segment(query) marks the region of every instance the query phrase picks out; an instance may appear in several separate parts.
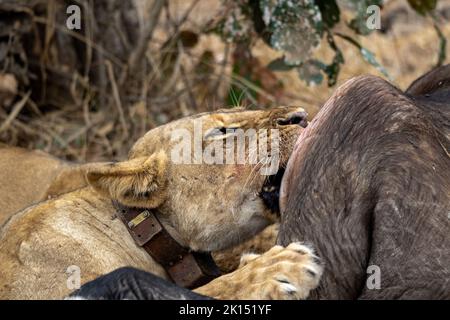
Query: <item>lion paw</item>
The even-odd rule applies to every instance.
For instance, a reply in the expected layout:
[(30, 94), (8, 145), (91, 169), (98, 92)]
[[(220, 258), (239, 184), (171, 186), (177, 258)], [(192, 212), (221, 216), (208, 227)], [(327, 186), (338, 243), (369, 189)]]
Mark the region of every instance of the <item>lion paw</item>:
[(261, 255), (253, 254), (242, 256), (240, 267), (236, 271), (218, 278), (195, 291), (199, 293), (220, 299), (283, 299), (281, 300), (303, 299), (307, 298), (311, 290), (315, 289), (318, 285), (323, 269), (318, 258), (310, 247), (300, 243), (293, 243), (285, 248), (281, 246), (275, 246), (265, 253)]

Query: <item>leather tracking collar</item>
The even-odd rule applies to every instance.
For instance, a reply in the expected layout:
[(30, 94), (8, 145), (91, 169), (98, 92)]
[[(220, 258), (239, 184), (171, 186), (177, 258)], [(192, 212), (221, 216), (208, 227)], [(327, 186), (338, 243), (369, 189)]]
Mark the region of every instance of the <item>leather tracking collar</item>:
[(170, 235), (151, 210), (140, 208), (132, 208), (124, 206), (113, 200), (113, 205), (117, 211), (117, 215), (125, 225), (127, 229), (137, 245), (141, 247), (155, 260), (164, 268), (174, 283), (180, 286), (191, 289), (204, 285), (220, 275), (220, 271), (209, 253), (204, 253), (194, 252), (189, 249), (182, 246), (175, 240)]

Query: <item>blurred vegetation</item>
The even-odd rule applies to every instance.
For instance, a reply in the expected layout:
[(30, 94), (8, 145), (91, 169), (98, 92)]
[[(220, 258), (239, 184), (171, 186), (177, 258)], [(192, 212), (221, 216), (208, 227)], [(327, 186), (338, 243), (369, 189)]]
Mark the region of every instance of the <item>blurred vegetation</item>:
[[(217, 31), (228, 40), (245, 47), (249, 50), (256, 36), (262, 38), (267, 45), (281, 52), (282, 56), (272, 61), (269, 66), (270, 70), (282, 71), (296, 69), (300, 77), (309, 84), (319, 84), (327, 77), (329, 86), (335, 86), (342, 64), (346, 62), (343, 53), (337, 45), (334, 38), (339, 37), (351, 43), (360, 53), (365, 61), (375, 67), (383, 74), (389, 78), (387, 71), (377, 60), (374, 54), (360, 44), (353, 38), (351, 34), (367, 35), (377, 29), (369, 29), (366, 22), (374, 12), (367, 9), (371, 6), (383, 7), (383, 0), (350, 0), (340, 1), (340, 4), (353, 13), (353, 18), (345, 23), (348, 30), (336, 31), (335, 28), (341, 20), (341, 9), (336, 0), (252, 0), (248, 1), (234, 0), (227, 14), (219, 24)], [(409, 5), (419, 14), (424, 16), (428, 15), (433, 18), (440, 41), (439, 57), (437, 65), (441, 65), (445, 59), (446, 38), (442, 36), (437, 19), (433, 12), (437, 4), (437, 0), (408, 0)], [(314, 51), (324, 41), (335, 53), (334, 58), (328, 63), (314, 58)]]
[[(343, 75), (352, 76), (368, 70), (356, 62), (354, 52), (380, 75), (387, 77), (393, 73), (392, 60), (388, 66), (380, 56), (389, 42), (390, 57), (398, 54), (405, 47), (414, 63), (403, 57), (397, 57), (403, 63), (396, 73), (408, 80), (434, 65), (446, 62), (448, 29), (443, 29), (450, 16), (450, 10), (437, 14), (437, 5), (445, 0), (392, 0), (387, 3), (403, 2), (416, 12), (416, 16), (432, 24), (436, 39), (431, 38), (426, 28), (421, 36), (412, 37), (417, 47), (409, 48), (412, 44), (407, 35), (390, 36), (392, 25), (404, 15), (403, 7), (384, 13), (383, 30), (369, 30), (366, 25), (368, 5), (380, 5), (383, 11), (386, 1), (376, 0), (170, 0), (0, 0), (0, 141), (13, 145), (44, 150), (64, 159), (79, 161), (123, 159), (133, 143), (151, 128), (183, 116), (229, 106), (266, 107), (282, 104), (300, 103), (313, 115), (331, 92), (319, 83), (334, 86)], [(79, 5), (82, 13), (81, 30), (70, 30), (66, 27), (67, 7), (72, 4)], [(364, 39), (374, 39), (372, 34), (378, 34), (376, 38), (382, 45), (377, 53)], [(301, 82), (318, 87), (314, 91), (296, 82), (300, 78)], [(429, 43), (439, 42), (437, 49), (430, 49)], [(343, 72), (349, 66), (358, 66), (351, 72)], [(325, 48), (332, 54), (323, 54)]]

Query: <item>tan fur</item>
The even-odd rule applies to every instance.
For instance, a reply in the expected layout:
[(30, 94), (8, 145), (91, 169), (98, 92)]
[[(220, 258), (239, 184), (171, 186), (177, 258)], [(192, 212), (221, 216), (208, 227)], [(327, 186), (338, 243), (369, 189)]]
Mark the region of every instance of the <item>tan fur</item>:
[(2, 269), (2, 274), (0, 278), (0, 299), (49, 299), (62, 298), (71, 291), (66, 284), (69, 278), (67, 271), (70, 266), (75, 265), (81, 267), (81, 278), (83, 283), (122, 266), (134, 266), (161, 276), (166, 277), (163, 269), (149, 257), (147, 253), (135, 245), (121, 221), (114, 217), (114, 209), (107, 199), (95, 194), (91, 188), (85, 188), (67, 194), (59, 198), (48, 201), (27, 209), (13, 216), (7, 224), (0, 232), (0, 258)]
[[(0, 195), (0, 204), (2, 209), (0, 217), (0, 226), (16, 212), (20, 211), (31, 205), (87, 186), (85, 175), (87, 170), (91, 165), (77, 165), (60, 160), (40, 151), (32, 151), (0, 144), (0, 167), (6, 168), (0, 172), (0, 181), (4, 182), (0, 187), (2, 191)], [(228, 273), (238, 268), (242, 253), (251, 252), (262, 254), (274, 246), (278, 232), (278, 223), (269, 226), (261, 232), (243, 243), (224, 250), (218, 251), (213, 254), (214, 259), (222, 272)], [(7, 166), (11, 169), (6, 170)]]
[[(168, 162), (167, 155), (164, 151), (160, 151), (148, 157), (141, 157), (120, 163), (109, 165), (93, 165), (87, 173), (87, 177), (91, 185), (101, 194), (116, 200), (125, 205), (133, 207), (144, 207), (155, 208), (161, 205), (164, 199), (164, 196), (167, 191), (167, 168)], [(141, 194), (147, 194), (143, 198)]]
[(242, 254), (248, 253), (257, 254), (261, 254), (267, 251), (275, 245), (279, 229), (279, 223), (275, 223), (267, 227), (262, 231), (250, 239), (233, 247), (213, 253), (213, 258), (223, 273), (228, 273), (237, 269), (240, 263)]
[(282, 119), (299, 108), (282, 107), (264, 111), (249, 111), (237, 110), (203, 114), (173, 122), (151, 131), (138, 141), (130, 152), (129, 160), (115, 164), (89, 164), (87, 177), (91, 186), (42, 203), (16, 214), (0, 232), (0, 261), (2, 272), (0, 279), (0, 298), (60, 298), (72, 291), (66, 285), (68, 277), (65, 270), (73, 264), (81, 268), (82, 283), (121, 266), (134, 266), (164, 277), (165, 273), (147, 254), (135, 245), (122, 223), (117, 219), (113, 219), (114, 209), (111, 205), (111, 200), (117, 200), (126, 205), (156, 209), (158, 217), (172, 235), (182, 244), (194, 250), (205, 251), (219, 250), (239, 243), (249, 238), (273, 221), (275, 217), (263, 204), (258, 196), (266, 177), (259, 174), (254, 165), (174, 164), (170, 159), (170, 151), (176, 142), (170, 140), (173, 130), (183, 128), (192, 132), (194, 119), (203, 121), (203, 134), (212, 129), (223, 127), (263, 129), (275, 128), (280, 129), (282, 142), (280, 146), (282, 162), (287, 160), (301, 128), (296, 125), (278, 126), (277, 119)]
[[(87, 186), (86, 176), (86, 172), (90, 165), (85, 164), (79, 165), (71, 164), (67, 167), (63, 168), (56, 176), (51, 183), (46, 192), (42, 200), (47, 200), (58, 196), (81, 188)], [(24, 208), (28, 207), (30, 205), (26, 205)]]
[(309, 295), (310, 291), (317, 287), (324, 268), (318, 263), (317, 258), (312, 250), (308, 247), (299, 243), (292, 243), (286, 248), (279, 246), (275, 246), (265, 253), (261, 255), (253, 254), (243, 256), (239, 268), (232, 273), (219, 277), (206, 285), (195, 290), (198, 293), (220, 299), (281, 299), (285, 300), (300, 299), (306, 299)]
[(32, 204), (43, 200), (51, 196), (55, 196), (70, 191), (74, 190), (86, 184), (82, 168), (78, 166), (69, 164), (40, 151), (31, 151), (19, 148), (11, 147), (0, 144), (0, 227), (14, 213), (23, 209)]

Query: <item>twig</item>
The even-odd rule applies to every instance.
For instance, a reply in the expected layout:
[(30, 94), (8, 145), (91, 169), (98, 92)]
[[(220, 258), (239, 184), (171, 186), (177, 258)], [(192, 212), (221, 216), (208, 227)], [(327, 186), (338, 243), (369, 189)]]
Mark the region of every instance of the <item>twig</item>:
[[(156, 0), (153, 5), (151, 9), (150, 15), (148, 19), (149, 22), (146, 27), (140, 35), (140, 39), (135, 50), (131, 53), (128, 62), (128, 69), (130, 73), (133, 73), (136, 69), (140, 60), (141, 62), (145, 55), (148, 45), (152, 38), (154, 30), (159, 20), (160, 15), (163, 7), (166, 1), (164, 0)], [(125, 77), (122, 74), (121, 81), (124, 81)]]
[(45, 35), (43, 55), (42, 53), (41, 58), (43, 60), (40, 62), (46, 64), (49, 58), (49, 54), (50, 46), (55, 34), (56, 14), (56, 4), (54, 0), (51, 0), (47, 2), (47, 15), (45, 27)]
[[(222, 62), (221, 63), (220, 68), (219, 75), (212, 87), (211, 93), (217, 95), (217, 93), (219, 89), (219, 87), (223, 81), (224, 76), (226, 72), (226, 68), (228, 64), (230, 46), (228, 42), (226, 42), (224, 50), (224, 58)], [(206, 95), (205, 98), (203, 99), (206, 99)], [(203, 103), (205, 102), (204, 100)]]
[(28, 99), (27, 103), (30, 108), (33, 112), (39, 116), (42, 116), (43, 114), (40, 110), (36, 103), (31, 99)]
[(178, 78), (178, 75), (180, 71), (182, 55), (178, 54), (175, 61), (173, 65), (172, 71), (167, 81), (165, 81), (164, 85), (160, 90), (159, 95), (164, 95), (173, 90), (173, 89)]
[(17, 116), (25, 105), (31, 93), (31, 91), (29, 91), (24, 97), (15, 104), (12, 110), (0, 127), (0, 133), (8, 129), (12, 122)]
[(189, 99), (191, 104), (194, 109), (194, 110), (198, 111), (198, 107), (196, 101), (192, 88), (191, 84), (189, 80), (183, 67), (182, 65), (180, 68), (180, 72), (183, 80), (185, 84), (188, 94)]
[[(175, 25), (174, 32), (172, 36), (176, 38), (179, 34), (179, 30), (182, 25), (186, 22), (194, 8), (196, 7), (199, 2), (199, 0), (194, 0), (188, 8), (184, 13), (180, 20), (177, 22), (173, 22), (173, 19), (170, 17), (170, 21)], [(170, 14), (170, 12), (168, 8), (167, 11), (170, 16)]]
[(171, 103), (176, 100), (188, 90), (185, 88), (181, 88), (183, 89), (178, 90), (173, 94), (169, 96), (164, 96), (152, 97), (148, 99), (148, 103), (150, 104), (167, 105)]
[[(124, 63), (112, 54), (103, 48), (102, 46), (97, 44), (91, 40), (80, 34), (71, 30), (67, 29), (67, 27), (56, 24), (55, 28), (59, 31), (69, 35), (78, 40), (85, 43), (90, 46), (95, 50), (106, 57), (110, 60), (116, 65), (124, 69)], [(33, 21), (40, 24), (46, 25), (49, 22), (45, 18), (41, 17), (34, 16)]]
[(86, 57), (84, 73), (84, 78), (88, 78), (92, 63), (93, 54), (92, 50), (93, 36), (93, 20), (94, 22), (93, 13), (92, 3), (91, 1), (87, 1), (82, 4), (86, 13), (85, 26), (85, 33), (86, 37), (89, 41), (86, 42)]
[(107, 70), (108, 76), (111, 83), (111, 85), (116, 106), (118, 110), (121, 124), (122, 125), (125, 137), (129, 136), (128, 135), (128, 130), (124, 115), (124, 113), (116, 80), (115, 80), (113, 67), (110, 61), (106, 59), (105, 63)]

